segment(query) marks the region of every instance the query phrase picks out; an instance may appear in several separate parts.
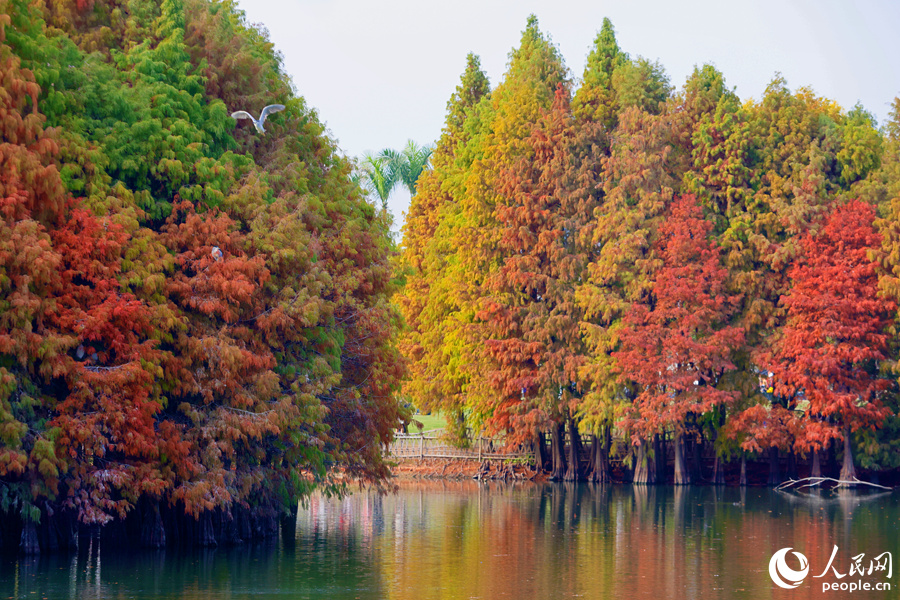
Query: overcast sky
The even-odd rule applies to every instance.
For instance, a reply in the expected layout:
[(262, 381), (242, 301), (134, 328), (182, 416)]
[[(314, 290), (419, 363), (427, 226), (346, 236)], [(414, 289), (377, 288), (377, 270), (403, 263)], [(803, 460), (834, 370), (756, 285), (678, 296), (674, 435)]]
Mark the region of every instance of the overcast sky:
[[(464, 69), (467, 52), (478, 53), (493, 88), (504, 75), (510, 50), (517, 45), (529, 14), (537, 14), (541, 30), (557, 45), (574, 77), (581, 77), (589, 50), (605, 16), (612, 20), (620, 47), (632, 56), (643, 56), (664, 66), (674, 87), (680, 88), (695, 66), (710, 62), (723, 72), (727, 83), (742, 99), (759, 98), (777, 71), (783, 75), (792, 90), (805, 85), (848, 108), (859, 102), (883, 124), (895, 96), (900, 96), (900, 3), (895, 0), (771, 0), (664, 2), (626, 0), (556, 1), (512, 0), (445, 0), (441, 2), (402, 0), (238, 0), (249, 21), (266, 27), (299, 93), (313, 106), (345, 154), (352, 156), (385, 148), (401, 148), (408, 138), (427, 145), (439, 138), (448, 101)], [(409, 201), (409, 195), (398, 188), (389, 202), (398, 229)]]

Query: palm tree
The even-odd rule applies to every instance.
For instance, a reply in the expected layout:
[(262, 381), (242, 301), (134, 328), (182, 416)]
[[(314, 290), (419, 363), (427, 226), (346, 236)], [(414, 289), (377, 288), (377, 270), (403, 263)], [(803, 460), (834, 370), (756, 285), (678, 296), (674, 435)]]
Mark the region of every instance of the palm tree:
[(359, 181), (368, 191), (375, 192), (381, 201), (383, 209), (387, 209), (387, 200), (398, 181), (398, 173), (391, 162), (384, 159), (381, 155), (375, 156), (367, 152), (363, 157), (361, 166), (362, 176)]
[(394, 150), (385, 149), (378, 156), (389, 164), (399, 180), (407, 187), (411, 195), (415, 195), (417, 180), (428, 167), (428, 163), (433, 150), (431, 146), (417, 146), (413, 140), (408, 140), (407, 144), (403, 150), (399, 152)]
[(386, 148), (376, 155), (369, 153), (364, 154), (361, 163), (359, 172), (352, 177), (369, 192), (374, 192), (380, 199), (384, 208), (386, 208), (388, 198), (396, 185), (402, 182), (409, 190), (411, 195), (415, 194), (416, 183), (421, 174), (427, 169), (432, 150), (430, 146), (418, 146), (410, 139), (402, 152)]

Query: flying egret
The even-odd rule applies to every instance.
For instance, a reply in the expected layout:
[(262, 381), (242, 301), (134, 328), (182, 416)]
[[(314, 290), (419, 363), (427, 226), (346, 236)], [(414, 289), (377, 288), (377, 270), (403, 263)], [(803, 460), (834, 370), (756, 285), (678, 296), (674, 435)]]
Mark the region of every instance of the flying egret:
[(265, 132), (263, 125), (268, 115), (272, 113), (284, 110), (286, 106), (279, 104), (273, 104), (265, 107), (262, 111), (259, 120), (255, 119), (250, 113), (242, 110), (236, 111), (231, 114), (231, 117), (237, 119), (250, 119), (258, 132), (264, 134)]

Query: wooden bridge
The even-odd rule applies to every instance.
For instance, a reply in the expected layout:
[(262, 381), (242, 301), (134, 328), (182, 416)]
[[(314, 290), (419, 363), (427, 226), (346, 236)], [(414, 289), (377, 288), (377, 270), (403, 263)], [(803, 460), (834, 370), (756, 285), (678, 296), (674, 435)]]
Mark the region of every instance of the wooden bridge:
[(471, 448), (460, 448), (451, 444), (444, 430), (434, 430), (415, 434), (408, 434), (396, 433), (387, 453), (392, 458), (415, 458), (419, 459), (432, 458), (485, 461), (492, 460), (526, 460), (533, 463), (533, 454), (531, 450), (526, 448), (521, 448), (514, 452), (504, 451), (504, 443), (501, 439), (478, 436), (471, 439)]

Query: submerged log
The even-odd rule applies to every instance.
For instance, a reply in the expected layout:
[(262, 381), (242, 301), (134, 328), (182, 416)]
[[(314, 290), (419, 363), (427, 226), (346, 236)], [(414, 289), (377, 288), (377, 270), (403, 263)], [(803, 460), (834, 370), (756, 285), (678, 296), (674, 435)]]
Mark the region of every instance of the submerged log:
[(812, 487), (820, 487), (825, 484), (833, 485), (833, 487), (844, 488), (864, 486), (868, 486), (889, 491), (893, 488), (874, 483), (862, 481), (854, 477), (848, 480), (823, 477), (809, 477), (797, 480), (789, 480), (781, 483), (775, 488), (777, 491), (796, 490)]

